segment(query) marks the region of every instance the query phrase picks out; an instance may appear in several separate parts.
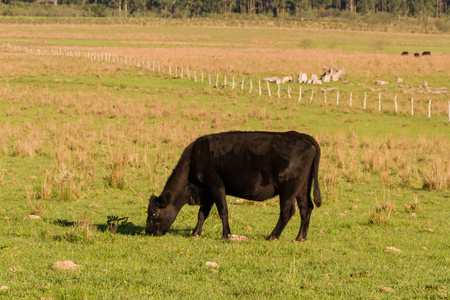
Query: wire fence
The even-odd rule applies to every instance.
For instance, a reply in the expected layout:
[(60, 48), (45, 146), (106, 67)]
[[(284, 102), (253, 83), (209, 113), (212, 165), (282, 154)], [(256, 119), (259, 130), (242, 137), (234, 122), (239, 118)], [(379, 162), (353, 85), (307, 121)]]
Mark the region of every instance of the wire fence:
[(212, 72), (205, 70), (197, 70), (170, 62), (166, 62), (153, 59), (138, 58), (130, 56), (121, 56), (113, 53), (61, 48), (32, 48), (4, 43), (3, 47), (35, 55), (46, 55), (82, 58), (90, 60), (149, 70), (159, 76), (171, 76), (175, 78), (191, 80), (203, 84), (207, 84), (214, 88), (226, 88), (251, 94), (257, 93), (260, 97), (287, 99), (301, 103), (318, 103), (326, 105), (347, 106), (351, 108), (399, 114), (422, 115), (426, 115), (430, 118), (436, 115), (448, 114), (448, 122), (450, 122), (450, 101), (435, 101), (433, 104), (431, 99), (427, 99), (422, 95), (418, 100), (413, 97), (388, 93), (383, 94), (383, 91), (366, 91), (358, 88), (351, 92), (340, 90), (336, 87), (326, 87), (297, 83), (271, 83), (260, 80), (255, 81), (251, 78), (232, 76), (218, 72)]

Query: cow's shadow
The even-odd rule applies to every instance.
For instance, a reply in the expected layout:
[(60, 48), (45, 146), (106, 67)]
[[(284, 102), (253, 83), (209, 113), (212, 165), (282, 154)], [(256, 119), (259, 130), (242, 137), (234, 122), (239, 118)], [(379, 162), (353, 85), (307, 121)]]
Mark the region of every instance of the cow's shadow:
[[(128, 235), (139, 235), (144, 234), (144, 231), (145, 227), (136, 225), (132, 222), (128, 222), (127, 224), (121, 225), (117, 228), (117, 234)], [(66, 227), (71, 227), (75, 226), (78, 222), (71, 221), (64, 219), (56, 219), (53, 223), (59, 226)], [(109, 226), (106, 224), (93, 224), (94, 228), (96, 228), (98, 231), (105, 232), (109, 230)]]

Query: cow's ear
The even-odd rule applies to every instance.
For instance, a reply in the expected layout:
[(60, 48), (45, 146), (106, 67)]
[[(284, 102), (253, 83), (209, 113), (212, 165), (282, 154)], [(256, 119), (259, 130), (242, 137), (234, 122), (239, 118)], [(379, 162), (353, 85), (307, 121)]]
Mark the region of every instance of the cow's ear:
[(168, 206), (172, 199), (172, 195), (173, 196), (171, 192), (166, 192), (158, 198), (158, 204), (160, 208), (164, 208)]
[(149, 200), (149, 204), (156, 201), (157, 200), (157, 196), (156, 196), (153, 194), (152, 194)]

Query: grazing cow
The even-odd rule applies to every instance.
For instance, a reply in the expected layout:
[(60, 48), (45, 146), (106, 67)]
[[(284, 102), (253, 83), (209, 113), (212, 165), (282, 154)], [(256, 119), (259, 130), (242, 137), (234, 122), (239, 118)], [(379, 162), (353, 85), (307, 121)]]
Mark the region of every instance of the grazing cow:
[(405, 51), (401, 53), (402, 56), (406, 56), (410, 54), (406, 51)]
[(422, 54), (422, 56), (430, 56), (431, 54), (431, 52), (429, 51), (424, 51)]
[(201, 234), (203, 225), (213, 205), (217, 207), (223, 226), (223, 238), (228, 238), (231, 233), (229, 225), (226, 195), (230, 195), (256, 201), (262, 201), (279, 195), (280, 211), (279, 220), (268, 239), (277, 239), (295, 212), (295, 201), (300, 209), (301, 225), (296, 240), (306, 239), (313, 205), (311, 197), (312, 184), (314, 180), (314, 203), (318, 207), (322, 204), (318, 180), (318, 172), (320, 156), (320, 148), (314, 138), (308, 135), (292, 131), (283, 133), (273, 132), (228, 132), (209, 135), (198, 138), (185, 149), (159, 197), (152, 195), (149, 201), (146, 234), (162, 236), (168, 231), (180, 210), (185, 204), (200, 205), (197, 224), (191, 235), (196, 236)]
[(414, 53), (414, 57), (420, 57), (420, 53)]

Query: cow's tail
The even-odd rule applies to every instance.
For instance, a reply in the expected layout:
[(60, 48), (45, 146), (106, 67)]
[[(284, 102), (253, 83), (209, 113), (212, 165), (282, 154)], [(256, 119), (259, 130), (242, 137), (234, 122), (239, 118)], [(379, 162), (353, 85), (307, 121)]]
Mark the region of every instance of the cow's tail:
[(314, 202), (317, 207), (320, 207), (322, 203), (321, 194), (319, 184), (318, 174), (319, 170), (319, 166), (321, 151), (319, 146), (317, 142), (313, 137), (309, 137), (310, 142), (312, 143), (316, 150), (316, 155), (315, 155), (313, 164), (312, 168), (312, 172), (311, 176), (313, 176), (314, 184), (314, 194), (313, 192), (314, 198)]

